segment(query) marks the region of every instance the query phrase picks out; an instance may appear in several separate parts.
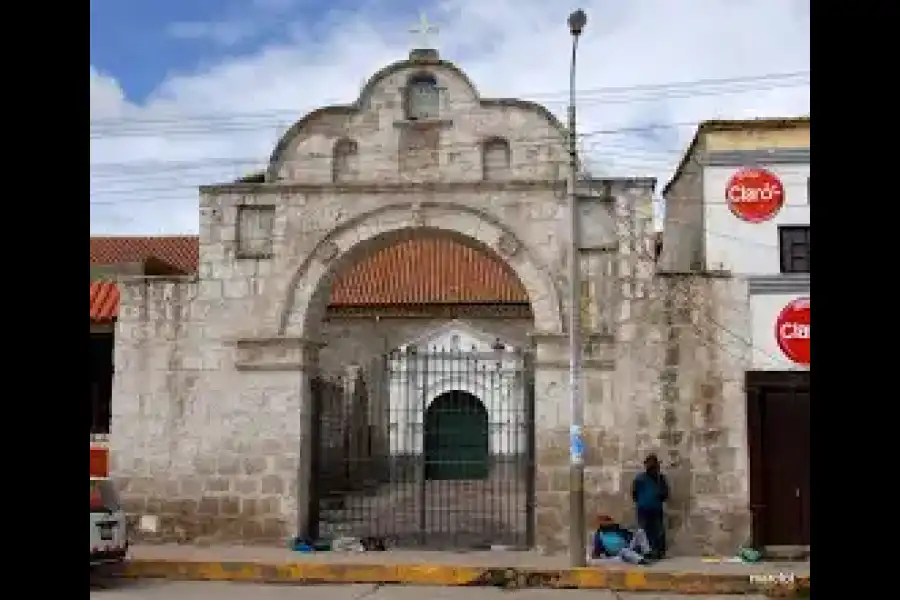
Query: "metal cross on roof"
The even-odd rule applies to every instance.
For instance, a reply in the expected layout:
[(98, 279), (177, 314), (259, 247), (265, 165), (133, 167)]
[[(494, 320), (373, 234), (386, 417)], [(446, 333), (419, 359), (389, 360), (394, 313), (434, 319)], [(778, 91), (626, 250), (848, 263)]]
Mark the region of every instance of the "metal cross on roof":
[(437, 34), (439, 31), (438, 27), (430, 24), (424, 12), (420, 10), (419, 15), (419, 21), (414, 27), (410, 28), (409, 33), (420, 35), (420, 49), (431, 49), (429, 34)]

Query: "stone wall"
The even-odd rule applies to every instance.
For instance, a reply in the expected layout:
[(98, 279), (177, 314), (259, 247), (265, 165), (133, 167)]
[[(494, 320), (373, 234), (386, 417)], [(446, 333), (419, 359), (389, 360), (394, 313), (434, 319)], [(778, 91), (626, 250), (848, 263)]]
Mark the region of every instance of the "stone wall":
[[(160, 539), (279, 543), (305, 528), (310, 451), (310, 379), (321, 366), (339, 372), (341, 365), (374, 356), (413, 338), (436, 323), (402, 320), (378, 323), (343, 320), (322, 323), (333, 274), (404, 235), (451, 235), (505, 259), (529, 293), (534, 321), (491, 321), (485, 328), (517, 346), (529, 339), (536, 353), (536, 543), (552, 551), (566, 546), (568, 522), (569, 378), (563, 302), (569, 253), (564, 190), (564, 135), (542, 108), (516, 101), (482, 101), (457, 70), (435, 63), (452, 101), (446, 119), (435, 123), (444, 139), (431, 167), (407, 174), (398, 164), (402, 132), (414, 124), (398, 121), (398, 92), (406, 74), (423, 65), (403, 67), (368, 86), (357, 106), (313, 112), (280, 142), (265, 183), (212, 186), (200, 189), (200, 273), (197, 281), (138, 280), (123, 282), (117, 331), (111, 443), (114, 475), (119, 479), (129, 512), (161, 516)], [(732, 550), (746, 531), (746, 455), (741, 381), (746, 350), (726, 331), (748, 331), (745, 287), (730, 279), (655, 277), (650, 180), (597, 181), (604, 218), (584, 222), (597, 243), (580, 255), (586, 276), (585, 430), (588, 515), (601, 511), (622, 517), (630, 512), (629, 484), (646, 451), (658, 451), (673, 482), (671, 526), (678, 551)], [(478, 159), (485, 135), (501, 135), (510, 141), (512, 155), (508, 179), (482, 182)], [(343, 137), (358, 141), (359, 160), (349, 180), (331, 183), (330, 149)], [(252, 248), (242, 248), (242, 235), (252, 231), (240, 216), (257, 213)]]
[(280, 373), (236, 373), (234, 348), (216, 335), (216, 313), (222, 309), (222, 300), (200, 294), (201, 284), (191, 281), (136, 280), (120, 282), (121, 304), (117, 323), (111, 442), (112, 473), (120, 487), (126, 511), (132, 515), (158, 515), (161, 529), (154, 534), (143, 533), (146, 541), (192, 541), (241, 540), (249, 542), (280, 540), (297, 525), (296, 483), (301, 449), (303, 416), (296, 391), (301, 382), (297, 371)]
[[(398, 199), (416, 196), (398, 189), (389, 197), (360, 190), (332, 194), (274, 185), (248, 194), (231, 190), (201, 195), (200, 259), (198, 281), (177, 283), (160, 280), (123, 282), (117, 341), (112, 426), (114, 473), (121, 481), (130, 512), (160, 515), (163, 527), (158, 539), (266, 541), (279, 543), (305, 526), (308, 462), (308, 379), (318, 366), (317, 341), (332, 342), (322, 350), (324, 367), (367, 353), (383, 340), (344, 324), (329, 332), (315, 324), (314, 339), (304, 337), (303, 323), (285, 303), (284, 285), (293, 279), (304, 256), (317, 260), (314, 250), (334, 228), (337, 216), (345, 223), (376, 210), (382, 203), (397, 206)], [(524, 228), (525, 237), (540, 234), (545, 242), (533, 260), (557, 265), (556, 214), (546, 211), (560, 202), (552, 186), (539, 186), (535, 192), (518, 191), (514, 188), (506, 192), (478, 191), (477, 187), (443, 196), (423, 209), (423, 222), (482, 235), (481, 243), (495, 244), (500, 236), (486, 226), (488, 216), (473, 222), (475, 211), (490, 212), (490, 218)], [(274, 255), (269, 258), (238, 258), (237, 225), (238, 205), (276, 203), (278, 211), (273, 233)], [(490, 325), (498, 332), (521, 341), (527, 328), (518, 320), (516, 325)], [(542, 287), (545, 322), (556, 302)], [(403, 338), (418, 325), (398, 323), (391, 331)], [(295, 306), (315, 290), (297, 283)], [(397, 214), (382, 213), (374, 223), (392, 227)], [(470, 205), (468, 217), (452, 220), (461, 204)], [(517, 260), (533, 259), (528, 250), (521, 249)], [(543, 286), (532, 269), (531, 287)], [(544, 214), (544, 220), (529, 221), (525, 215)], [(360, 230), (372, 227), (372, 221), (360, 221)], [(412, 209), (396, 209), (404, 219)], [(362, 339), (364, 348), (348, 350)], [(286, 330), (277, 330), (283, 315)]]
[[(629, 488), (647, 453), (658, 453), (671, 485), (672, 496), (667, 508), (671, 553), (689, 555), (731, 552), (749, 539), (750, 528), (744, 375), (750, 357), (749, 328), (745, 284), (739, 280), (715, 276), (695, 275), (659, 278), (646, 284), (644, 296), (622, 304), (628, 319), (619, 323), (616, 341), (597, 340), (588, 346), (585, 362), (585, 488), (587, 517), (604, 512), (627, 524), (635, 520)], [(568, 386), (564, 383), (537, 390), (538, 439), (537, 522), (539, 542), (550, 550), (562, 550), (567, 542), (568, 489)], [(568, 357), (564, 339), (545, 341), (537, 347), (544, 350), (543, 369), (566, 369)], [(615, 359), (615, 367), (611, 371), (604, 362)]]
[[(148, 280), (122, 283), (122, 307), (116, 333), (112, 443), (113, 472), (118, 476), (129, 513), (161, 516), (159, 540), (273, 542), (295, 530), (304, 513), (303, 498), (294, 489), (301, 473), (306, 413), (298, 392), (304, 380), (300, 363), (282, 372), (236, 368), (242, 363), (233, 342), (217, 334), (217, 321), (227, 309), (227, 299), (199, 295), (200, 282)], [(745, 410), (743, 374), (749, 359), (749, 319), (746, 286), (742, 280), (710, 275), (655, 276), (647, 271), (641, 248), (629, 242), (634, 258), (620, 263), (620, 287), (612, 334), (587, 335), (585, 389), (586, 488), (588, 516), (601, 511), (631, 521), (630, 484), (647, 452), (658, 452), (673, 486), (668, 521), (674, 553), (725, 551), (745, 541), (749, 531)], [(537, 529), (539, 543), (551, 551), (565, 548), (568, 507), (568, 351), (565, 336), (539, 335), (528, 339), (528, 322), (480, 320), (472, 324), (516, 343), (532, 343), (537, 351), (538, 376), (536, 402), (538, 428)], [(416, 337), (442, 323), (419, 319), (334, 319), (323, 329), (331, 345), (323, 349), (319, 360), (337, 369), (351, 359)]]
[(741, 279), (711, 275), (665, 279), (663, 301), (667, 337), (662, 372), (663, 428), (661, 447), (672, 467), (673, 477), (682, 491), (675, 496), (670, 508), (677, 547), (690, 553), (731, 551), (748, 540), (750, 532), (746, 405), (744, 386), (745, 371), (750, 368), (751, 350), (750, 316), (746, 283)]
[[(652, 218), (651, 197), (653, 181), (612, 179), (592, 181), (585, 192), (593, 196), (595, 215), (583, 234), (581, 304), (585, 354), (583, 374), (586, 510), (589, 522), (598, 511), (622, 517), (628, 505), (629, 473), (623, 466), (623, 458), (637, 453), (635, 449), (647, 435), (634, 411), (635, 406), (652, 404), (659, 363), (645, 343), (648, 335), (638, 329), (647, 325), (634, 314), (653, 295)], [(568, 545), (569, 486), (569, 440), (571, 417), (569, 402), (569, 354), (566, 336), (540, 336), (537, 341), (537, 454), (538, 466), (537, 495), (537, 536), (539, 545), (550, 551), (562, 550)], [(639, 363), (628, 349), (630, 344), (646, 353)]]
[[(619, 189), (616, 206), (617, 238), (613, 254), (585, 252), (583, 273), (589, 280), (589, 288), (598, 289), (612, 280), (615, 288), (599, 294), (590, 294), (585, 310), (584, 411), (586, 512), (589, 520), (601, 511), (627, 523), (635, 522), (629, 488), (647, 453), (658, 453), (672, 485), (672, 497), (667, 509), (671, 551), (676, 554), (727, 553), (747, 541), (750, 531), (745, 401), (743, 381), (750, 357), (749, 305), (745, 281), (720, 274), (658, 275), (654, 264), (649, 209), (640, 206), (641, 197)], [(568, 538), (568, 374), (537, 388), (538, 435), (537, 526), (539, 543), (552, 551), (565, 549)], [(539, 363), (545, 371), (564, 370), (569, 365), (565, 338), (538, 340)]]
[(748, 540), (750, 530), (744, 377), (750, 356), (749, 315), (745, 282), (715, 274), (657, 276), (645, 301), (631, 305), (635, 326), (631, 339), (619, 341), (618, 399), (622, 424), (617, 428), (627, 440), (623, 445), (620, 504), (613, 503), (613, 509), (624, 509), (626, 520), (633, 519), (628, 491), (631, 480), (640, 469), (643, 457), (650, 451), (658, 453), (671, 484), (672, 494), (667, 510), (672, 552), (689, 555), (730, 552)]

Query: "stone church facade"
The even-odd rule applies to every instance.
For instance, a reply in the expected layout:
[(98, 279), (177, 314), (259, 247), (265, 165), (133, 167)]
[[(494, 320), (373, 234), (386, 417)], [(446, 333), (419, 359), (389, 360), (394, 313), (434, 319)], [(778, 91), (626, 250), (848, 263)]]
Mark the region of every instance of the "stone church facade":
[[(478, 320), (476, 329), (532, 356), (533, 420), (532, 544), (552, 550), (562, 549), (567, 541), (569, 424), (565, 281), (567, 269), (566, 130), (544, 107), (527, 101), (482, 98), (464, 72), (432, 51), (417, 51), (373, 75), (353, 105), (321, 108), (305, 116), (278, 141), (265, 174), (237, 182), (200, 188), (199, 272), (192, 277), (122, 277), (115, 347), (111, 442), (112, 465), (130, 513), (160, 516), (159, 540), (279, 543), (310, 528), (310, 488), (314, 433), (312, 385), (322, 372), (338, 373), (436, 331), (453, 319)], [(587, 514), (601, 511), (630, 519), (629, 484), (646, 451), (659, 452), (674, 484), (669, 523), (676, 551), (725, 550), (744, 540), (748, 531), (745, 435), (738, 403), (742, 365), (723, 359), (704, 314), (711, 312), (739, 319), (741, 302), (726, 279), (655, 273), (651, 200), (653, 179), (586, 179), (580, 184), (582, 303), (585, 326), (585, 421)], [(508, 281), (510, 308), (482, 314), (454, 312), (452, 301), (425, 315), (415, 305), (391, 306), (391, 291), (404, 281), (405, 273), (384, 271), (381, 311), (357, 313), (351, 299), (335, 310), (334, 297), (352, 298), (356, 288), (374, 289), (354, 266), (400, 248), (443, 243), (477, 250), (501, 266), (494, 276)], [(462, 301), (471, 290), (450, 289)]]

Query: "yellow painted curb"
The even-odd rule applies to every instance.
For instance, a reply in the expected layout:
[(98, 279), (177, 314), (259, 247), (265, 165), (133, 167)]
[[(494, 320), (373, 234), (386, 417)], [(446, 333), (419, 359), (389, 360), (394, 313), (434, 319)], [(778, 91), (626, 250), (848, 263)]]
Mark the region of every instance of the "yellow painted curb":
[(810, 577), (799, 577), (793, 586), (767, 587), (752, 583), (747, 575), (723, 574), (680, 573), (635, 569), (610, 569), (594, 567), (566, 569), (499, 568), (420, 564), (377, 564), (303, 563), (221, 562), (135, 559), (126, 565), (121, 574), (131, 578), (158, 578), (184, 580), (296, 584), (300, 585), (323, 584), (378, 584), (495, 587), (511, 589), (534, 588), (569, 589), (608, 589), (622, 591), (647, 591), (702, 595), (763, 593), (783, 597), (808, 595)]

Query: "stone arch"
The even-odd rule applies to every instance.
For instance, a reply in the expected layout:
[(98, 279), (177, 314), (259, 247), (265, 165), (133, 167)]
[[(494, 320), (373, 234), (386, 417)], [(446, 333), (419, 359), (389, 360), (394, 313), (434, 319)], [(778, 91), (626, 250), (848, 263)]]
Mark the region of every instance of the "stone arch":
[(486, 391), (484, 386), (480, 385), (477, 376), (473, 375), (468, 375), (464, 377), (456, 377), (448, 376), (432, 382), (427, 382), (424, 395), (427, 399), (425, 405), (426, 410), (430, 407), (435, 400), (451, 392), (463, 392), (477, 398), (484, 405), (486, 410), (490, 411), (493, 407), (489, 407), (483, 397)]
[(284, 335), (294, 313), (293, 324), (301, 329), (297, 332), (303, 337), (316, 338), (318, 333), (316, 329), (324, 318), (332, 284), (337, 274), (367, 255), (392, 244), (402, 237), (430, 232), (452, 237), (492, 255), (510, 270), (523, 286), (530, 301), (536, 332), (562, 333), (562, 311), (559, 291), (550, 272), (511, 228), (482, 210), (457, 203), (406, 203), (384, 205), (353, 218), (335, 228), (294, 268), (278, 314), (277, 334)]

